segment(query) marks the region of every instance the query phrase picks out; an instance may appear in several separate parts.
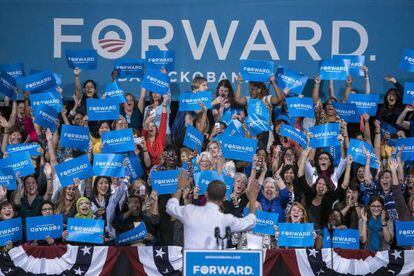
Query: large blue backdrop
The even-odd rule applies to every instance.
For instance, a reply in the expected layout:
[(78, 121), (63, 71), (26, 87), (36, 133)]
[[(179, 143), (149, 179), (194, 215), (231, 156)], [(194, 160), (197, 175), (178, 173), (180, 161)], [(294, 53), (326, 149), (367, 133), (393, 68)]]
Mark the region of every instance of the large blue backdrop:
[[(312, 79), (317, 71), (318, 60), (337, 54), (364, 54), (370, 71), (373, 93), (384, 94), (389, 85), (382, 79), (386, 75), (393, 75), (403, 80), (414, 80), (414, 74), (398, 68), (404, 48), (414, 48), (414, 31), (412, 21), (414, 10), (414, 1), (409, 0), (377, 1), (361, 1), (299, 0), (283, 1), (261, 0), (215, 0), (193, 1), (186, 0), (114, 1), (101, 0), (79, 1), (33, 0), (17, 1), (1, 1), (0, 22), (2, 38), (0, 46), (0, 64), (24, 62), (26, 75), (32, 70), (49, 70), (62, 74), (65, 98), (73, 94), (73, 74), (66, 61), (65, 50), (98, 49), (98, 70), (84, 72), (81, 76), (82, 80), (93, 79), (98, 82), (100, 93), (111, 80), (110, 73), (117, 58), (143, 58), (146, 50), (175, 50), (176, 57), (175, 70), (170, 73), (175, 100), (180, 91), (188, 90), (194, 74), (203, 74), (208, 80), (211, 87), (222, 77), (226, 77), (235, 81), (241, 59), (275, 60), (275, 69), (280, 65), (304, 73)], [(141, 84), (132, 78), (121, 81), (121, 87), (137, 95)], [(356, 88), (363, 89), (363, 77), (355, 80)], [(344, 85), (337, 83), (336, 88)], [(307, 95), (310, 82), (308, 80)]]

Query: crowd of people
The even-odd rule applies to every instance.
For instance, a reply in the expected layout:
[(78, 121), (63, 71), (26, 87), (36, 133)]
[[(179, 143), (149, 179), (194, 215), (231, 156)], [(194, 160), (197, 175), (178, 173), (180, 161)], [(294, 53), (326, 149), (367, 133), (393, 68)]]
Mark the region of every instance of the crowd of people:
[[(60, 125), (55, 133), (34, 123), (34, 116), (28, 92), (22, 91), (25, 101), (4, 99), (0, 120), (2, 157), (7, 158), (7, 145), (32, 142), (40, 144), (40, 155), (31, 157), (36, 173), (23, 177), (17, 176), (17, 189), (11, 192), (0, 186), (0, 220), (4, 221), (20, 216), (23, 220), (28, 217), (63, 214), (65, 225), (68, 218), (104, 219), (105, 223), (104, 245), (113, 245), (116, 237), (144, 222), (149, 234), (135, 245), (184, 245), (184, 224), (166, 210), (167, 202), (174, 195), (159, 195), (152, 187), (151, 172), (178, 169), (187, 183), (178, 195), (178, 204), (204, 206), (208, 200), (205, 195), (199, 195), (199, 188), (193, 180), (194, 172), (212, 170), (235, 179), (229, 200), (220, 203), (221, 212), (242, 218), (246, 207), (279, 214), (279, 222), (314, 224), (315, 248), (321, 248), (325, 228), (358, 229), (360, 234), (360, 247), (377, 251), (396, 247), (394, 221), (412, 221), (414, 214), (414, 166), (404, 161), (389, 141), (403, 137), (414, 137), (414, 104), (402, 105), (403, 86), (393, 77), (384, 78), (394, 86), (386, 92), (376, 116), (362, 115), (360, 123), (346, 123), (336, 112), (333, 102), (347, 102), (349, 94), (362, 92), (353, 90), (351, 75), (347, 80), (343, 99), (338, 98), (333, 81), (329, 81), (329, 97), (324, 103), (319, 95), (322, 87), (319, 75), (314, 78), (312, 97), (314, 104), (315, 118), (290, 118), (286, 105), (286, 98), (290, 97), (289, 90), (280, 90), (274, 75), (266, 82), (246, 81), (238, 77), (235, 90), (228, 79), (220, 80), (214, 88), (201, 76), (195, 77), (191, 87), (193, 93), (211, 90), (214, 96), (211, 110), (201, 103), (200, 111), (171, 113), (171, 94), (162, 95), (141, 88), (141, 93), (125, 93), (126, 102), (120, 105), (121, 115), (117, 121), (89, 121), (86, 113), (87, 99), (98, 98), (97, 84), (92, 80), (81, 81), (82, 71), (75, 68), (73, 101), (65, 101), (60, 114)], [(145, 172), (141, 178), (133, 180), (127, 175), (121, 178), (98, 175), (85, 179), (74, 179), (73, 184), (63, 188), (56, 174), (55, 166), (69, 160), (86, 154), (92, 163), (94, 155), (103, 152), (102, 134), (107, 131), (131, 128), (136, 139), (134, 154), (138, 157)], [(282, 125), (291, 125), (307, 135), (311, 126), (340, 122), (340, 158), (334, 159), (331, 153), (322, 148), (302, 147), (297, 141), (279, 134)], [(257, 140), (257, 150), (251, 162), (223, 158), (220, 136), (229, 124), (221, 119), (225, 113), (231, 113), (231, 119), (242, 124), (244, 136)], [(270, 113), (271, 129), (254, 136), (246, 125), (248, 101), (260, 99)], [(90, 133), (90, 145), (87, 152), (60, 146), (61, 125), (88, 126)], [(249, 248), (247, 235), (262, 235), (262, 248), (278, 248), (278, 226), (272, 235), (255, 234), (248, 231), (233, 233), (229, 246), (241, 249)], [(366, 142), (373, 147), (379, 169), (372, 169), (372, 160), (367, 149), (362, 149), (367, 157), (364, 165), (354, 162), (352, 156), (346, 154), (351, 138)], [(192, 126), (205, 136), (201, 152), (184, 147), (183, 142), (187, 126)], [(32, 244), (49, 245), (66, 243), (67, 230), (60, 239), (48, 238), (42, 241), (27, 241)], [(260, 185), (257, 201), (251, 201), (246, 192), (251, 185)], [(365, 93), (370, 94), (369, 69), (364, 66)], [(383, 133), (380, 126), (385, 123), (399, 130), (394, 134)], [(6, 244), (3, 248), (7, 250), (25, 241)], [(117, 71), (113, 71), (113, 82), (117, 77)]]

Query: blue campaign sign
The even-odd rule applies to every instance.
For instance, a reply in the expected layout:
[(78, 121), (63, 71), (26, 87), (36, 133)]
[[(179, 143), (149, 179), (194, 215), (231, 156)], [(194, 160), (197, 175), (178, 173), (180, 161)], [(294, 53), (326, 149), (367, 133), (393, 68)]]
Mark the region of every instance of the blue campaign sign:
[(43, 71), (36, 73), (26, 77), (22, 79), (23, 87), (24, 91), (27, 91), (33, 93), (40, 92), (48, 90), (57, 86), (55, 75), (52, 72), (48, 71)]
[(104, 153), (122, 153), (132, 151), (134, 151), (135, 147), (132, 129), (120, 129), (122, 130), (117, 130), (105, 132), (102, 135), (102, 144), (104, 145), (102, 151)]
[[(245, 136), (245, 131), (244, 131), (242, 123), (239, 120), (235, 119), (236, 120), (231, 120), (230, 122), (226, 128), (220, 135), (234, 136), (243, 137)], [(246, 120), (245, 121), (246, 123)]]
[(349, 73), (348, 71), (349, 65), (350, 64), (349, 60), (341, 58), (333, 58), (331, 59), (326, 59), (320, 60), (319, 65), (319, 76), (321, 80), (346, 80)]
[(274, 62), (273, 61), (269, 61), (247, 60), (242, 60), (240, 63), (240, 73), (242, 76), (244, 80), (253, 81), (264, 82), (268, 82), (271, 75), (273, 75)]
[(207, 109), (211, 109), (211, 101), (212, 95), (210, 91), (198, 92), (195, 93), (190, 91), (188, 92), (184, 92), (180, 94), (179, 105), (179, 111), (196, 111), (201, 110), (200, 103), (204, 103)]
[(5, 72), (9, 75), (15, 79), (21, 78), (25, 76), (24, 68), (24, 64), (20, 62), (17, 63), (0, 65), (0, 71), (4, 71)]
[(204, 135), (201, 133), (194, 127), (190, 125), (189, 124), (186, 128), (186, 131), (184, 140), (183, 144), (184, 146), (193, 150), (197, 149), (198, 152), (201, 152), (204, 139)]
[[(256, 210), (256, 223), (255, 227), (251, 230), (255, 233), (264, 234), (274, 236), (275, 234), (275, 227), (278, 223), (279, 215), (278, 213), (266, 212), (267, 211)], [(245, 208), (243, 213), (246, 217), (249, 213), (249, 209)]]
[(147, 90), (148, 91), (154, 92), (163, 95), (168, 93), (170, 89), (169, 87), (170, 83), (170, 79), (167, 74), (165, 74), (158, 70), (149, 68), (150, 69), (147, 69), (145, 74), (143, 78), (141, 86)]
[(118, 246), (127, 245), (135, 243), (140, 240), (142, 240), (146, 237), (148, 233), (144, 222), (141, 221), (138, 226), (126, 232), (120, 234), (116, 239), (116, 243)]
[(144, 61), (141, 59), (121, 59), (116, 61), (114, 65), (116, 71), (117, 69), (118, 73), (118, 78), (135, 78), (142, 79), (142, 78), (144, 74)]
[(396, 232), (397, 244), (399, 246), (413, 246), (414, 244), (414, 221), (397, 221), (399, 220), (395, 221)]
[(62, 111), (62, 96), (59, 92), (55, 91), (48, 91), (46, 92), (31, 94), (29, 96), (30, 101), (33, 112), (36, 113), (38, 107), (42, 105), (46, 105), (51, 107), (57, 111), (58, 113)]
[(329, 232), (327, 228), (324, 229), (323, 244), (323, 248), (333, 248), (354, 249), (358, 249), (360, 248), (360, 244), (359, 239), (360, 241), (359, 231), (355, 229), (335, 229), (332, 236), (332, 242)]
[(377, 111), (379, 99), (379, 94), (361, 94), (351, 93), (348, 98), (348, 102), (352, 104), (355, 104), (360, 115), (367, 113), (370, 116), (375, 116)]
[(217, 171), (213, 171), (209, 170), (210, 171), (202, 171), (195, 173), (194, 174), (194, 181), (195, 185), (199, 188), (199, 193), (200, 195), (204, 195), (206, 193), (209, 183), (215, 180), (219, 180), (224, 182), (224, 180), (222, 176), (217, 173)]
[(114, 120), (119, 119), (120, 112), (119, 108), (119, 104), (113, 101), (113, 100), (109, 98), (107, 99), (87, 99), (87, 112), (88, 120), (91, 121), (110, 120)]
[(93, 167), (93, 171), (94, 175), (102, 176), (119, 177), (124, 177), (125, 175), (125, 168), (123, 165), (124, 156), (121, 154), (111, 154), (106, 153), (102, 154), (94, 154)]
[(224, 124), (229, 125), (233, 119), (233, 114), (238, 114), (239, 110), (234, 108), (230, 108), (226, 111), (225, 111), (221, 118), (221, 122), (226, 123)]
[(315, 117), (313, 101), (312, 98), (302, 97), (304, 98), (294, 97), (288, 97), (290, 98), (286, 98), (286, 103), (289, 114), (289, 116), (293, 118), (298, 117), (314, 118)]
[(309, 128), (309, 132), (313, 133), (310, 139), (310, 147), (315, 148), (317, 148), (329, 146), (340, 146), (340, 140), (339, 142), (338, 137), (340, 134), (340, 127), (339, 123), (326, 123), (328, 124), (324, 124)]
[(151, 177), (152, 185), (153, 190), (157, 191), (158, 195), (167, 194), (172, 194), (176, 192), (177, 191), (178, 183), (178, 177), (181, 171), (177, 170), (167, 170), (165, 171), (154, 171), (151, 173)]
[(362, 148), (363, 147), (365, 147), (370, 153), (370, 164), (371, 168), (378, 169), (378, 166), (377, 159), (372, 146), (366, 142), (355, 139), (351, 139), (348, 147), (347, 154), (348, 155), (352, 155), (353, 157), (353, 162), (358, 163), (364, 165), (366, 164), (366, 158), (367, 158)]
[(83, 70), (92, 70), (97, 69), (97, 61), (98, 59), (96, 50), (66, 50), (66, 56), (69, 68), (73, 69), (78, 68), (82, 69)]
[(390, 134), (395, 134), (397, 133), (397, 129), (395, 128), (391, 125), (384, 122), (381, 122), (381, 130), (380, 128), (381, 134), (385, 135), (383, 134), (385, 134), (392, 135)]
[(0, 93), (8, 97), (13, 100), (15, 100), (17, 97), (16, 88), (17, 90), (16, 81), (12, 76), (11, 76), (5, 72), (0, 70)]
[[(251, 114), (249, 114), (249, 116), (244, 121), (249, 129), (250, 134), (254, 135), (252, 136), (257, 136), (261, 133), (266, 131), (270, 131), (271, 129), (270, 123), (268, 119), (266, 119), (255, 113)], [(242, 125), (240, 122), (240, 127), (243, 131)]]
[(38, 143), (20, 143), (18, 144), (10, 144), (6, 146), (6, 151), (8, 154), (10, 156), (16, 153), (21, 152), (29, 152), (30, 156), (40, 156), (42, 155), (40, 151), (39, 152), (40, 146)]
[(21, 153), (16, 153), (6, 158), (2, 159), (0, 159), (0, 167), (3, 168), (5, 167), (12, 168), (15, 174), (19, 171), (20, 177), (23, 177), (34, 173), (35, 171), (30, 154), (27, 152), (19, 152)]
[(64, 124), (61, 129), (60, 142), (60, 146), (66, 148), (74, 148), (85, 152), (89, 149), (90, 135), (89, 129), (90, 128), (81, 126), (73, 125), (68, 125)]
[(405, 82), (404, 88), (403, 103), (406, 104), (414, 104), (414, 82)]
[(82, 242), (88, 243), (103, 244), (104, 236), (104, 220), (98, 219), (71, 218), (68, 218), (67, 228), (68, 234), (67, 241)]
[(287, 69), (287, 68), (280, 67), (277, 69), (276, 76), (277, 84), (281, 90), (288, 89), (290, 95), (301, 95), (308, 79), (308, 76), (306, 76), (295, 71)]
[(123, 90), (122, 90), (117, 82), (114, 82), (107, 84), (105, 88), (105, 94), (106, 98), (110, 98), (111, 99), (115, 102), (119, 104), (121, 103), (125, 103), (126, 101), (125, 95)]
[(0, 168), (0, 186), (3, 186), (7, 188), (7, 190), (15, 190), (16, 188), (16, 177), (14, 172), (13, 169), (9, 168)]
[(292, 126), (284, 124), (283, 124), (281, 128), (280, 129), (280, 135), (290, 138), (299, 143), (299, 144), (304, 150), (307, 146), (307, 136), (302, 132), (297, 130)]
[(63, 226), (63, 215), (49, 215), (51, 216), (46, 216), (26, 217), (26, 238), (28, 241), (37, 240), (44, 240), (48, 236), (52, 238), (61, 238), (62, 233), (64, 229)]
[(144, 175), (145, 172), (140, 160), (138, 158), (134, 152), (131, 152), (127, 153), (124, 160), (125, 170), (125, 175), (128, 175), (131, 179), (133, 181), (140, 178)]
[(93, 176), (92, 169), (87, 155), (82, 155), (82, 156), (68, 160), (55, 166), (57, 176), (62, 186), (65, 187), (74, 183), (74, 178), (85, 179)]
[(341, 119), (348, 123), (359, 123), (360, 121), (359, 113), (356, 105), (351, 103), (344, 103), (332, 102), (337, 114), (338, 114)]
[(233, 191), (234, 185), (234, 177), (232, 177), (224, 174), (220, 176), (223, 178), (221, 179), (219, 179), (223, 181), (226, 187), (226, 200), (230, 200), (230, 196)]
[(36, 110), (34, 123), (39, 125), (43, 128), (45, 129), (49, 128), (50, 129), (52, 133), (56, 131), (59, 124), (59, 120), (57, 111), (53, 108), (49, 106), (45, 105), (41, 105)]
[(256, 276), (263, 275), (262, 268), (262, 251), (247, 250), (249, 251), (236, 250), (184, 250), (184, 260), (183, 275), (192, 276), (215, 275), (213, 274), (222, 275), (247, 275)]
[(404, 49), (403, 54), (403, 56), (400, 63), (400, 68), (404, 69), (410, 72), (414, 72), (414, 49)]
[(334, 55), (333, 58), (340, 58), (345, 59), (350, 61), (348, 71), (352, 76), (364, 76), (364, 72), (360, 69), (365, 63), (365, 56), (361, 55), (360, 56), (356, 55)]
[(256, 152), (257, 146), (257, 140), (255, 139), (245, 138), (239, 137), (235, 139), (231, 136), (224, 136), (222, 139), (222, 149), (223, 157), (227, 159), (232, 159), (241, 161), (252, 162), (253, 156)]
[(408, 138), (401, 138), (395, 139), (395, 144), (394, 144), (396, 152), (399, 153), (402, 149), (403, 145), (404, 147), (404, 148), (402, 152), (401, 160), (404, 161), (413, 161), (414, 159), (414, 137), (410, 137)]
[(0, 221), (0, 246), (2, 246), (6, 245), (9, 241), (13, 242), (22, 240), (22, 221), (20, 217), (16, 217), (18, 218), (9, 219), (9, 220)]
[(313, 235), (314, 227), (314, 223), (278, 223), (279, 236), (278, 241), (278, 246), (293, 247), (314, 247), (314, 233)]
[(151, 50), (145, 52), (146, 62), (147, 67), (158, 69), (163, 68), (167, 71), (173, 71), (175, 66), (175, 51), (169, 50), (164, 51), (158, 50)]
[(247, 111), (249, 116), (250, 115), (253, 114), (253, 113), (258, 115), (269, 120), (271, 119), (269, 110), (266, 106), (261, 99), (255, 99), (249, 98), (248, 101)]

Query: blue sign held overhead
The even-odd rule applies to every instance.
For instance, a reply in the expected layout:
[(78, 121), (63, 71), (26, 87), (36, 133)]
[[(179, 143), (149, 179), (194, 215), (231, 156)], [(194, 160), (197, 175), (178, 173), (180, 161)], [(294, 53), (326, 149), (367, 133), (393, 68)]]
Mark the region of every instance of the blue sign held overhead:
[(351, 103), (345, 103), (331, 102), (340, 118), (344, 120), (345, 122), (350, 123), (359, 123), (360, 121), (359, 113), (356, 105)]
[(92, 70), (97, 69), (97, 61), (98, 59), (96, 50), (66, 50), (66, 56), (69, 68), (73, 69), (78, 68), (82, 69), (83, 70)]
[(115, 130), (102, 133), (102, 144), (104, 145), (102, 151), (104, 153), (122, 153), (136, 150), (135, 147), (132, 129), (122, 129), (120, 130)]
[(223, 157), (228, 159), (232, 159), (241, 161), (252, 162), (253, 156), (256, 152), (257, 146), (257, 139), (243, 138), (242, 137), (235, 139), (231, 136), (224, 136), (222, 139), (222, 149)]
[(247, 109), (248, 115), (256, 114), (268, 120), (270, 120), (270, 114), (269, 110), (266, 106), (261, 99), (255, 99), (249, 98), (248, 101)]
[(185, 136), (183, 144), (186, 147), (193, 150), (197, 149), (198, 152), (201, 152), (204, 139), (204, 135), (201, 133), (194, 127), (190, 125), (187, 125), (186, 130)]
[(35, 143), (24, 143), (14, 144), (10, 144), (6, 146), (6, 151), (8, 154), (10, 156), (16, 153), (23, 152), (29, 152), (30, 156), (40, 156), (42, 155), (40, 151), (40, 146), (39, 144), (34, 142)]
[(15, 218), (2, 221), (0, 221), (0, 246), (4, 246), (5, 245), (9, 242), (14, 242), (22, 240), (22, 221), (20, 217)]
[(59, 114), (62, 110), (63, 103), (62, 102), (62, 96), (59, 92), (55, 91), (48, 91), (46, 92), (31, 94), (29, 96), (30, 102), (34, 113), (36, 113), (38, 107), (42, 105), (46, 105), (56, 110)]
[[(269, 120), (266, 119), (260, 116), (255, 113), (253, 113), (246, 118), (245, 121), (246, 124), (249, 129), (250, 134), (254, 136), (257, 136), (263, 132), (269, 131), (271, 130), (271, 126), (270, 125)], [(242, 125), (240, 122), (240, 127), (243, 131)]]
[(341, 145), (339, 139), (338, 141), (338, 137), (340, 134), (340, 127), (339, 123), (326, 123), (328, 124), (323, 124), (318, 126), (312, 127), (308, 131), (312, 133), (312, 137), (310, 139), (310, 146), (313, 148), (317, 148), (331, 146), (339, 146)]
[(21, 78), (25, 76), (24, 68), (24, 64), (20, 62), (17, 63), (0, 65), (0, 71), (4, 71), (5, 72), (9, 75), (15, 79)]
[(0, 168), (0, 186), (3, 186), (7, 188), (7, 190), (16, 190), (16, 177), (14, 172), (13, 169), (9, 168)]
[(34, 123), (39, 125), (43, 128), (46, 129), (50, 129), (52, 133), (56, 131), (59, 124), (59, 120), (57, 111), (52, 107), (45, 105), (40, 105), (36, 110)]
[(116, 239), (116, 244), (119, 246), (132, 244), (144, 239), (147, 235), (148, 233), (145, 224), (141, 221), (138, 226), (126, 232), (120, 234)]
[(378, 105), (379, 99), (379, 94), (361, 94), (351, 93), (348, 98), (348, 102), (356, 105), (358, 112), (360, 115), (367, 114), (370, 116), (375, 116), (377, 112)]
[(292, 126), (284, 124), (283, 124), (281, 128), (280, 129), (280, 135), (290, 138), (297, 142), (303, 149), (306, 149), (307, 145), (307, 136), (302, 132), (297, 130)]
[(180, 170), (168, 170), (166, 171), (154, 171), (152, 172), (150, 178), (151, 176), (152, 186), (153, 190), (157, 191), (158, 195), (167, 194), (172, 194), (176, 192), (177, 191), (178, 183), (178, 177), (180, 173)]
[(57, 176), (62, 186), (65, 187), (74, 183), (74, 179), (77, 178), (82, 179), (86, 179), (93, 176), (92, 168), (91, 168), (88, 156), (84, 155), (79, 157), (68, 160), (55, 166)]
[(346, 80), (349, 74), (348, 70), (350, 62), (349, 60), (341, 58), (334, 58), (330, 59), (325, 59), (320, 61), (319, 64), (319, 76), (321, 80)]
[(199, 195), (203, 195), (206, 193), (209, 183), (215, 180), (218, 180), (223, 181), (223, 180), (222, 176), (217, 173), (217, 171), (207, 170), (209, 171), (202, 171), (195, 173), (194, 174), (194, 181), (195, 185), (199, 188)]
[(45, 91), (56, 87), (57, 85), (55, 76), (52, 72), (48, 71), (42, 71), (37, 73), (36, 73), (26, 77), (22, 79), (23, 87), (24, 91), (29, 91), (27, 92), (35, 93)]
[(262, 251), (247, 250), (249, 251), (236, 250), (184, 250), (184, 260), (183, 275), (190, 276), (200, 276), (217, 274), (224, 275), (247, 275), (256, 276), (263, 275), (262, 266), (263, 268)]
[(101, 154), (94, 154), (93, 167), (93, 171), (94, 175), (104, 176), (117, 177), (124, 177), (125, 175), (125, 168), (123, 164), (124, 158), (125, 157), (121, 154), (110, 154), (105, 153)]
[(277, 84), (281, 90), (288, 89), (290, 95), (301, 95), (308, 79), (308, 78), (309, 77), (299, 73), (292, 70), (287, 69), (287, 68), (280, 67), (277, 69), (276, 76)]
[(26, 217), (26, 238), (28, 241), (37, 240), (44, 240), (48, 236), (52, 238), (61, 238), (62, 233), (64, 229), (63, 226), (63, 215), (51, 215), (47, 216)]
[(200, 103), (204, 103), (207, 109), (211, 109), (211, 98), (212, 96), (210, 91), (198, 92), (195, 93), (190, 91), (188, 92), (184, 92), (180, 94), (179, 105), (179, 111), (196, 111), (201, 110)]
[(347, 154), (348, 155), (352, 155), (353, 157), (353, 162), (365, 165), (367, 157), (364, 152), (362, 147), (366, 147), (364, 148), (369, 151), (370, 155), (370, 164), (371, 168), (378, 169), (378, 166), (377, 159), (372, 146), (366, 142), (355, 139), (351, 139), (348, 147)]
[(108, 98), (109, 99), (87, 99), (87, 112), (88, 120), (90, 121), (111, 120), (115, 120), (119, 119), (120, 112), (119, 108), (119, 104), (114, 102), (112, 99)]
[(153, 68), (156, 69), (164, 68), (165, 70), (169, 72), (174, 70), (175, 64), (175, 51), (169, 50), (166, 51), (156, 50), (145, 51), (146, 63), (147, 67)]
[(85, 152), (89, 149), (90, 135), (89, 129), (90, 128), (81, 126), (73, 125), (68, 125), (64, 124), (61, 129), (60, 142), (60, 146), (66, 148), (74, 148)]
[(0, 159), (0, 167), (3, 168), (5, 167), (12, 168), (15, 175), (18, 171), (20, 177), (23, 177), (34, 173), (35, 171), (30, 154), (27, 152), (20, 152), (12, 155), (6, 158), (2, 159)]
[(414, 82), (405, 82), (404, 90), (403, 101), (404, 104), (414, 104)]
[(400, 64), (400, 68), (404, 69), (410, 72), (414, 72), (414, 49), (404, 49), (402, 58)]
[(81, 242), (99, 244), (103, 244), (104, 238), (104, 220), (98, 219), (71, 218), (68, 218), (67, 228), (68, 234), (67, 241)]
[(122, 90), (117, 82), (113, 82), (108, 84), (107, 84), (105, 88), (105, 94), (106, 98), (112, 99), (115, 102), (119, 104), (121, 103), (125, 103), (126, 101), (125, 95), (123, 90)]
[[(401, 160), (404, 161), (413, 161), (414, 159), (414, 137), (409, 137), (407, 138), (399, 138), (394, 140), (395, 142), (395, 144), (394, 144), (396, 152), (398, 153), (401, 151), (402, 151)], [(403, 147), (404, 145), (404, 149)]]
[(381, 122), (380, 130), (382, 135), (386, 134), (390, 135), (395, 134), (397, 133), (397, 129), (395, 128), (391, 125), (384, 122)]
[(170, 84), (170, 79), (167, 74), (162, 73), (161, 71), (149, 68), (150, 69), (147, 69), (145, 74), (143, 78), (141, 86), (147, 90), (155, 93), (163, 95), (168, 93), (170, 90), (169, 86)]
[(8, 97), (13, 100), (17, 99), (17, 95), (16, 91), (17, 87), (16, 80), (11, 76), (5, 72), (0, 70), (0, 93)]
[(244, 80), (251, 81), (264, 82), (268, 82), (271, 75), (272, 76), (273, 75), (273, 71), (274, 65), (273, 61), (268, 61), (246, 60), (242, 60), (240, 63), (240, 73), (242, 76)]
[(144, 61), (141, 59), (121, 59), (116, 61), (114, 65), (116, 71), (117, 69), (118, 73), (118, 78), (135, 78), (142, 79), (142, 78), (144, 74)]
[(138, 158), (135, 153), (136, 152), (130, 152), (128, 153), (127, 153), (125, 158), (124, 160), (125, 170), (125, 174), (129, 176), (131, 179), (133, 181), (143, 176), (145, 172), (140, 160)]
[(279, 223), (278, 228), (279, 231), (278, 246), (293, 247), (314, 247), (314, 233), (313, 235), (314, 227), (314, 223)]
[[(275, 227), (278, 223), (279, 215), (278, 213), (266, 212), (267, 211), (256, 210), (256, 226), (251, 230), (255, 233), (256, 233), (274, 236), (276, 231)], [(249, 209), (245, 208), (243, 213), (246, 217), (249, 213)]]
[(290, 98), (286, 98), (286, 103), (289, 114), (289, 116), (293, 118), (298, 117), (314, 118), (315, 114), (313, 100), (312, 98), (302, 97), (304, 98), (294, 97), (288, 97)]
[[(245, 136), (245, 131), (244, 131), (242, 123), (239, 120), (235, 119), (236, 120), (231, 120), (227, 127), (226, 128), (220, 135), (228, 136), (232, 136), (243, 137)], [(246, 120), (245, 121), (247, 124)]]
[(334, 55), (333, 58), (340, 58), (345, 59), (350, 61), (348, 71), (350, 75), (355, 76), (364, 76), (364, 72), (361, 69), (362, 65), (363, 67), (365, 63), (365, 56), (361, 55)]

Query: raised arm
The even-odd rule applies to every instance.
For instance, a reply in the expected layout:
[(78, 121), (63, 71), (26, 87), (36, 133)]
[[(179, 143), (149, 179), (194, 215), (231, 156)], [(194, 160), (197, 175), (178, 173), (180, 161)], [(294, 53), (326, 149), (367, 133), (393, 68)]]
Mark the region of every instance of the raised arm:
[(364, 124), (364, 141), (371, 145), (372, 145), (371, 135), (371, 131), (369, 121), (369, 115), (367, 114), (363, 114), (362, 116)]
[(365, 94), (369, 95), (371, 91), (370, 82), (368, 71), (368, 67), (366, 66), (361, 66), (361, 70), (364, 72), (365, 84)]
[(350, 154), (347, 158), (347, 162), (346, 166), (345, 173), (343, 181), (341, 185), (344, 190), (346, 190), (348, 188), (350, 180), (351, 168), (353, 160), (353, 158)]
[[(273, 104), (277, 104), (281, 102), (285, 99), (285, 97), (283, 93), (281, 93), (280, 89), (277, 84), (276, 79), (274, 75), (273, 74), (270, 78), (270, 82), (275, 92), (276, 96), (276, 97), (272, 103)], [(273, 98), (274, 97), (270, 98), (273, 99)]]
[(207, 109), (204, 103), (200, 103), (201, 109), (202, 107), (202, 111), (201, 120), (199, 126), (197, 126), (197, 129), (199, 132), (204, 134), (204, 133), (206, 129), (207, 113)]
[(312, 97), (315, 105), (319, 100), (319, 90), (321, 81), (319, 75), (316, 75), (314, 81), (314, 85), (312, 95)]
[(74, 70), (75, 80), (75, 96), (79, 99), (81, 99), (82, 95), (81, 97), (81, 84), (79, 76), (81, 71), (79, 68), (75, 68)]
[(140, 96), (138, 100), (138, 105), (137, 103), (138, 109), (142, 112), (140, 113), (144, 113), (145, 105), (146, 90), (145, 88), (141, 88), (141, 92)]
[(407, 114), (408, 113), (414, 111), (414, 103), (410, 104), (412, 105), (407, 105), (403, 111), (399, 116), (396, 122), (397, 125), (402, 128), (406, 130), (409, 130), (410, 128), (410, 121), (403, 120), (406, 118)]
[(51, 200), (53, 191), (53, 179), (52, 168), (50, 164), (48, 163), (46, 163), (44, 167), (44, 172), (46, 176), (47, 180), (47, 186), (46, 191), (43, 197), (44, 200)]
[(329, 93), (330, 97), (335, 98), (336, 98), (335, 95), (334, 85), (334, 81), (332, 80), (330, 80), (329, 83)]
[(241, 96), (241, 86), (243, 82), (243, 79), (241, 75), (240, 74), (237, 78), (237, 85), (236, 89), (235, 98), (234, 98), (236, 103), (240, 105), (245, 105), (247, 104), (247, 100), (246, 98)]
[(374, 122), (375, 128), (374, 146), (374, 152), (377, 158), (377, 160), (381, 160), (381, 131), (380, 124), (381, 124), (379, 120), (375, 120)]
[(352, 89), (352, 76), (350, 75), (348, 75), (347, 79), (346, 86), (344, 94), (344, 103), (347, 103), (349, 95)]

